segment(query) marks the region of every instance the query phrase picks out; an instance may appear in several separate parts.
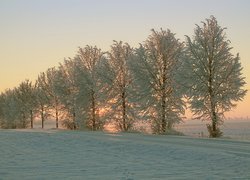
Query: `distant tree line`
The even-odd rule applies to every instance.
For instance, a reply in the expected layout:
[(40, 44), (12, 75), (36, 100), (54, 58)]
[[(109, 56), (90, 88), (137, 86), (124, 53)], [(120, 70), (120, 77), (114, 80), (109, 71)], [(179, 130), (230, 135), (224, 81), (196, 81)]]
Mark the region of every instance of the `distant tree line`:
[(230, 41), (226, 38), (225, 29), (219, 26), (215, 17), (211, 16), (195, 28), (193, 38), (186, 36), (186, 41), (182, 42), (169, 30), (152, 31), (148, 38), (137, 48), (132, 48), (129, 44), (114, 40), (109, 52), (104, 52), (95, 46), (87, 46), (79, 49), (75, 57), (66, 59), (58, 67), (50, 68), (45, 72), (40, 73), (37, 79), (34, 83), (29, 80), (22, 81), (17, 88), (7, 90), (0, 95), (0, 128), (33, 128), (34, 118), (39, 117), (44, 128), (44, 121), (49, 118), (55, 119), (55, 127), (58, 128), (59, 122), (68, 129), (78, 129), (87, 128), (91, 130), (101, 130), (108, 123), (113, 123), (120, 131), (128, 131), (134, 128), (134, 124), (139, 121), (150, 123), (153, 133), (164, 134), (173, 129), (174, 125), (182, 121), (182, 117), (185, 113), (185, 108), (189, 107), (193, 113), (194, 117), (203, 120), (208, 120), (207, 128), (211, 137), (218, 137), (222, 135), (219, 127), (224, 121), (224, 112), (230, 111), (237, 101), (242, 100), (247, 91), (243, 89), (245, 82), (241, 72), (242, 70), (239, 55), (234, 56), (231, 52)]

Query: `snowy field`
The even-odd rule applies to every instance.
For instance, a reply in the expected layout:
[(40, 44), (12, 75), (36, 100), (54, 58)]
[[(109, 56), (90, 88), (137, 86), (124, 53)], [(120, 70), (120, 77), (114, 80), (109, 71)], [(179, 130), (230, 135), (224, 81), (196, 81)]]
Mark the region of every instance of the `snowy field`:
[[(250, 141), (250, 121), (249, 119), (245, 119), (243, 120), (226, 120), (223, 125), (220, 126), (221, 129), (223, 133), (223, 138), (227, 138), (241, 140), (245, 140)], [(208, 134), (206, 126), (206, 122), (198, 120), (189, 120), (180, 124), (175, 127), (178, 131), (182, 132), (186, 135), (194, 137), (208, 137)]]
[(66, 131), (62, 130), (47, 130), (36, 129), (32, 130), (0, 130), (0, 180), (11, 179), (83, 179), (89, 180), (94, 179), (120, 180), (145, 179), (229, 179), (250, 179), (250, 141), (244, 141), (225, 139), (214, 139), (168, 136), (145, 135), (139, 134), (123, 134), (125, 133), (112, 134), (100, 132)]

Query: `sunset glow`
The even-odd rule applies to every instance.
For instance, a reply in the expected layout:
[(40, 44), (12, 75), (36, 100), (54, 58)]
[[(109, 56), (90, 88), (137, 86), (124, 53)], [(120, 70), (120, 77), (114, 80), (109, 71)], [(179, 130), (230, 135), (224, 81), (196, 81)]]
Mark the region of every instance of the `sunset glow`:
[[(78, 46), (83, 47), (86, 45), (95, 45), (105, 51), (109, 50), (113, 40), (121, 40), (128, 43), (133, 47), (138, 47), (138, 44), (144, 42), (152, 28), (159, 29), (171, 29), (181, 41), (185, 40), (185, 35), (192, 36), (195, 24), (199, 24), (201, 20), (207, 18), (211, 15), (215, 16), (222, 27), (227, 27), (226, 34), (231, 43), (233, 55), (239, 52), (243, 69), (243, 75), (246, 79), (247, 84), (245, 88), (249, 90), (250, 74), (249, 34), (250, 30), (250, 22), (248, 18), (250, 17), (250, 1), (246, 0), (218, 0), (202, 1), (193, 0), (187, 1), (183, 0), (173, 1), (175, 0), (136, 1), (132, 0), (122, 1), (111, 0), (103, 1), (93, 0), (73, 1), (61, 0), (48, 1), (50, 0), (38, 1), (29, 0), (21, 1), (15, 0), (11, 1), (7, 0), (0, 1), (0, 20), (1, 24), (0, 33), (0, 92), (4, 92), (7, 89), (16, 87), (22, 81), (26, 79), (35, 80), (40, 72), (44, 72), (51, 67), (58, 66), (59, 62), (63, 62), (64, 58), (75, 56)], [(248, 93), (242, 102), (239, 102), (236, 108), (226, 114), (227, 117), (250, 117), (250, 93)], [(106, 128), (112, 129), (112, 124)], [(104, 113), (101, 109), (100, 113)]]
[(111, 133), (115, 133), (119, 132), (119, 131), (114, 123), (108, 123), (104, 125), (104, 131)]

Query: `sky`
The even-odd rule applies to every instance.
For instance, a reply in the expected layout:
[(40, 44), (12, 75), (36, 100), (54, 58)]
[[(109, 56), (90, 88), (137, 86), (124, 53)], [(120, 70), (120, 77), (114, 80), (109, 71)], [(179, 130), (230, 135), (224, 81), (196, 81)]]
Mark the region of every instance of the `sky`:
[[(156, 30), (165, 29), (170, 29), (181, 41), (185, 41), (185, 35), (192, 37), (195, 26), (195, 24), (201, 25), (201, 22), (212, 15), (216, 17), (221, 27), (227, 27), (226, 32), (228, 38), (231, 42), (232, 50), (233, 55), (239, 52), (243, 69), (243, 74), (247, 83), (244, 89), (250, 89), (250, 55), (249, 51), (250, 43), (250, 0), (0, 0), (0, 92), (4, 92), (7, 88), (13, 88), (26, 79), (35, 80), (40, 72), (44, 72), (49, 68), (56, 66), (66, 58), (75, 56), (79, 47), (83, 47), (87, 45), (95, 45), (104, 51), (108, 51), (114, 40), (121, 41), (129, 43), (133, 47), (138, 47), (138, 44), (144, 42), (151, 32), (152, 27)], [(237, 108), (226, 114), (229, 117), (250, 117), (250, 91), (241, 103), (239, 102)]]

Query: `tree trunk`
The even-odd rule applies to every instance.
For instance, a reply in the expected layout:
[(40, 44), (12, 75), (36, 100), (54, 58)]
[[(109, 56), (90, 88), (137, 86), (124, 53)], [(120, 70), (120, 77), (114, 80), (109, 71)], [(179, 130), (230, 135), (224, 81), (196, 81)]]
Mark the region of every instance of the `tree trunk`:
[(95, 93), (93, 89), (91, 92), (92, 109), (92, 118), (91, 116), (92, 122), (92, 130), (95, 131), (96, 129), (96, 115), (95, 117), (96, 113), (96, 109), (95, 105), (96, 107), (95, 102)]
[(58, 108), (56, 108), (56, 113), (55, 111), (56, 115), (56, 128), (57, 130), (59, 125), (58, 124), (59, 119), (58, 116)]
[(26, 118), (25, 113), (22, 114), (23, 118), (22, 116), (23, 119), (22, 124), (23, 122), (22, 126), (24, 126), (21, 128), (26, 128), (26, 122), (25, 124)]
[(58, 98), (55, 98), (55, 108), (56, 122), (56, 127), (58, 130), (59, 126), (59, 109), (58, 111), (59, 107), (58, 109), (59, 105), (59, 101)]
[(213, 114), (212, 117), (212, 128), (213, 132), (216, 132), (217, 130), (217, 116), (215, 111), (213, 111), (212, 114)]
[(76, 119), (76, 114), (74, 110), (73, 115), (73, 130), (76, 130), (76, 121), (75, 123)]
[(128, 130), (128, 126), (126, 122), (126, 102), (125, 91), (123, 91), (122, 94), (122, 126), (123, 124), (122, 128), (123, 126), (123, 131), (127, 131)]
[(42, 111), (41, 115), (42, 119), (42, 130), (44, 127), (44, 116)]
[(163, 67), (162, 76), (161, 93), (162, 93), (161, 100), (161, 114), (162, 112), (161, 117), (161, 133), (165, 133), (166, 131), (166, 124), (167, 126), (166, 117), (166, 82), (167, 84), (166, 80), (167, 76), (166, 78), (167, 68), (166, 60), (163, 56)]
[(33, 112), (34, 111), (30, 110), (30, 119), (31, 125), (31, 129), (33, 129)]
[(211, 110), (212, 115), (211, 113), (212, 121), (212, 125), (211, 129), (212, 127), (210, 134), (211, 137), (217, 137), (219, 136), (217, 126), (218, 121), (216, 112), (215, 111), (215, 106), (212, 100), (211, 105), (212, 107)]
[(45, 107), (41, 106), (41, 114), (42, 126), (42, 130), (44, 127), (44, 108)]
[(212, 59), (210, 56), (209, 61), (209, 71), (208, 88), (210, 99), (211, 116), (212, 126), (210, 132), (210, 136), (213, 137), (217, 137), (217, 115), (215, 109), (215, 102), (213, 86), (213, 72)]
[(166, 131), (166, 103), (165, 96), (163, 96), (162, 99), (161, 108), (162, 109), (161, 112), (162, 110), (161, 114), (162, 112), (161, 117), (161, 133), (165, 133)]

